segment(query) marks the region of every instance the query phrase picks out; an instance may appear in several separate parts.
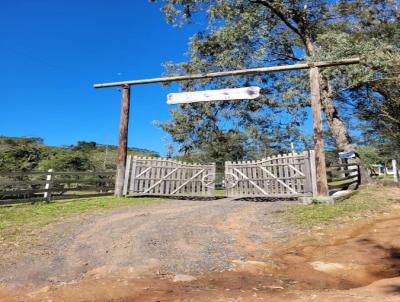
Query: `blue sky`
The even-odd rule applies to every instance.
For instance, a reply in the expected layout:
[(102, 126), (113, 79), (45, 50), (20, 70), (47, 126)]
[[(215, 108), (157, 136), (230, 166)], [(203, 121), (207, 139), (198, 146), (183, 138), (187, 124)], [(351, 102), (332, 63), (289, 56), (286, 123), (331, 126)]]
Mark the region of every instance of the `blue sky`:
[[(199, 22), (179, 29), (166, 24), (159, 5), (151, 4), (146, 0), (71, 0), (67, 1), (35, 0), (1, 0), (0, 16), (0, 100), (1, 104), (0, 135), (11, 136), (38, 136), (44, 138), (45, 144), (56, 145), (71, 145), (80, 140), (93, 141), (104, 144), (117, 144), (120, 107), (120, 91), (116, 88), (94, 89), (92, 84), (107, 82), (155, 77), (162, 75), (164, 71), (162, 64), (167, 61), (180, 61), (185, 60), (184, 54), (187, 50), (189, 38), (196, 32), (203, 29), (206, 25)], [(178, 90), (177, 86), (173, 85), (167, 89), (158, 84), (131, 87), (131, 111), (129, 131), (129, 146), (150, 149), (165, 154), (165, 149), (167, 134), (153, 124), (154, 120), (166, 121), (170, 119), (169, 107), (166, 103), (166, 96), (169, 92)], [(310, 118), (305, 125), (306, 133), (311, 132)]]
[[(92, 84), (97, 83), (159, 76), (165, 71), (161, 65), (165, 61), (182, 61), (191, 35), (203, 27), (201, 23), (178, 29), (166, 24), (158, 5), (150, 4), (147, 0), (125, 1), (90, 0), (80, 1), (76, 0), (62, 1), (40, 0), (2, 0), (0, 12), (0, 98), (1, 106), (0, 135), (13, 136), (41, 136), (49, 145), (68, 145), (83, 140), (114, 144), (118, 141), (118, 128), (120, 105), (120, 93), (116, 88), (102, 89), (93, 89)], [(169, 108), (166, 102), (166, 94), (177, 89), (173, 86), (167, 89), (157, 84), (132, 87), (131, 117), (129, 131), (129, 146), (152, 149), (164, 153), (165, 133), (152, 124), (153, 120), (165, 121), (169, 119)]]

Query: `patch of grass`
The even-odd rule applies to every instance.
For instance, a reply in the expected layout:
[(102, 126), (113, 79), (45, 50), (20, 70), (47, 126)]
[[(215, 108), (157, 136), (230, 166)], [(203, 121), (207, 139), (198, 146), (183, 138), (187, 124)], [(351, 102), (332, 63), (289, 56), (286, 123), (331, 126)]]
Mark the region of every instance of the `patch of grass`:
[(215, 189), (214, 192), (216, 196), (225, 196), (226, 194), (226, 190), (224, 189)]
[(161, 201), (161, 198), (147, 197), (126, 198), (106, 197), (96, 197), (94, 198), (90, 198), (61, 201), (57, 201), (49, 203), (41, 203), (5, 206), (0, 206), (0, 232), (7, 231), (11, 231), (10, 229), (21, 226), (34, 224), (35, 225), (45, 225), (56, 221), (61, 218), (83, 213), (89, 213), (101, 209), (105, 209), (125, 205), (141, 205), (150, 202), (154, 202)]
[(380, 180), (390, 180), (394, 181), (394, 176), (392, 175), (382, 175), (375, 177)]
[(313, 204), (306, 206), (294, 206), (288, 207), (284, 214), (283, 214), (288, 221), (295, 224), (306, 225), (310, 225), (327, 222), (331, 221), (339, 217), (345, 217), (368, 211), (377, 211), (384, 208), (389, 203), (389, 199), (385, 195), (384, 188), (372, 187), (360, 189), (356, 194), (341, 202), (339, 202), (333, 205), (325, 204)]

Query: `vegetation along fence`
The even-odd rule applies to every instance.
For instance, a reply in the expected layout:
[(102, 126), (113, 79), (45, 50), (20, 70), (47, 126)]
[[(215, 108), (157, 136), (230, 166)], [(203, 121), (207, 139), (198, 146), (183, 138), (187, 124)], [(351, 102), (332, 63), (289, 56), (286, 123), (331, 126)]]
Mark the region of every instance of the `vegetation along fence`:
[(128, 155), (125, 174), (123, 192), (124, 195), (162, 195), (185, 196), (214, 196), (215, 164), (191, 164), (170, 159), (160, 158), (134, 157)]
[(55, 172), (51, 170), (45, 172), (26, 172), (0, 173), (0, 204), (4, 204), (45, 200), (85, 197), (112, 194), (114, 189), (115, 177), (115, 172)]
[(328, 186), (330, 191), (335, 191), (344, 190), (352, 188), (357, 188), (360, 183), (360, 179), (359, 166), (354, 163), (344, 163), (340, 164), (332, 165), (327, 168)]

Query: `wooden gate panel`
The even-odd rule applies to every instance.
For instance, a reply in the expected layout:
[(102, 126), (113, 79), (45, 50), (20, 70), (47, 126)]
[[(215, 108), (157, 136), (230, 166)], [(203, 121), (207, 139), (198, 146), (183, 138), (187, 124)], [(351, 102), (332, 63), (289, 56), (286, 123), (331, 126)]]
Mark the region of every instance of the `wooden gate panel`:
[(197, 164), (191, 164), (170, 159), (160, 158), (156, 158), (136, 157), (128, 156), (123, 191), (123, 195), (160, 195), (183, 196), (211, 196), (215, 193), (213, 185), (215, 178), (215, 164), (209, 164), (205, 165)]
[(292, 197), (309, 196), (313, 195), (312, 177), (310, 164), (310, 152), (306, 151), (300, 154), (292, 153), (269, 157), (258, 161), (225, 162), (225, 176), (227, 196), (232, 197)]

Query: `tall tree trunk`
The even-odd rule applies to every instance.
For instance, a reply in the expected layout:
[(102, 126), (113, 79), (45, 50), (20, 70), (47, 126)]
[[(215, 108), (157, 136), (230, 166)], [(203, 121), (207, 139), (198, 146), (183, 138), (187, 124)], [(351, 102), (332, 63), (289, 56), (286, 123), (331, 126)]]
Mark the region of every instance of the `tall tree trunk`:
[[(325, 114), (328, 126), (335, 138), (336, 145), (339, 151), (351, 151), (355, 150), (355, 146), (353, 144), (347, 128), (344, 123), (339, 114), (333, 102), (333, 94), (328, 79), (321, 77), (321, 101), (323, 110)], [(361, 184), (368, 184), (372, 182), (372, 179), (369, 174), (367, 167), (365, 167), (360, 157), (356, 153), (356, 157), (353, 161), (359, 165), (359, 169), (360, 177)]]
[[(322, 76), (320, 80), (321, 98), (321, 105), (326, 117), (327, 124), (331, 132), (335, 138), (336, 145), (339, 151), (352, 151), (355, 149), (350, 136), (347, 128), (344, 122), (341, 118), (338, 111), (335, 106), (333, 100), (333, 94), (328, 79)], [(369, 174), (367, 169), (364, 165), (360, 157), (356, 153), (356, 157), (354, 160), (355, 163), (359, 165), (359, 169), (361, 184), (367, 184), (372, 182), (372, 179)], [(310, 35), (306, 34), (305, 37), (305, 45), (307, 52), (308, 56), (313, 56), (315, 53), (314, 44)]]
[(322, 77), (320, 81), (321, 93), (321, 103), (323, 110), (325, 114), (327, 123), (331, 132), (335, 138), (337, 148), (341, 151), (349, 151), (354, 150), (354, 146), (352, 145), (352, 141), (347, 128), (340, 116), (336, 108), (333, 103), (332, 92), (330, 85), (328, 81), (325, 77)]

